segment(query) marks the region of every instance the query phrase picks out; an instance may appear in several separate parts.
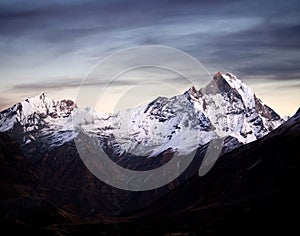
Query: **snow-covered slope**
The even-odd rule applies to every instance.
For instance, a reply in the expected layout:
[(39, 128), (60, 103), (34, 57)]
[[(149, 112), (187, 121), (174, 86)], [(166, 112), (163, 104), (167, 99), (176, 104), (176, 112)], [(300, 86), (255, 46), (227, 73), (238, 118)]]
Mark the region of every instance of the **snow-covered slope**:
[[(114, 138), (114, 144), (118, 149), (120, 154), (126, 152), (136, 155), (149, 156), (155, 156), (170, 148), (181, 153), (189, 152), (197, 147), (206, 143), (217, 136), (211, 123), (207, 117), (200, 110), (196, 110), (190, 100), (188, 93), (170, 98), (159, 97), (146, 106), (142, 106), (122, 112), (116, 114), (107, 118), (105, 117), (97, 117), (92, 122), (79, 124), (81, 129), (88, 133), (100, 136), (110, 136)], [(76, 114), (74, 116), (77, 121)]]
[(141, 156), (155, 156), (166, 150), (171, 150), (185, 154), (217, 137), (233, 136), (243, 143), (247, 143), (263, 136), (283, 122), (283, 121), (272, 109), (265, 105), (257, 98), (252, 90), (230, 73), (223, 74), (217, 73), (211, 82), (204, 88), (197, 90), (193, 87), (183, 94), (169, 98), (158, 97), (149, 104), (110, 115), (98, 113), (90, 109), (77, 109), (75, 103), (69, 100), (63, 100), (59, 102), (55, 102), (42, 94), (36, 97), (27, 99), (0, 113), (0, 132), (7, 132), (14, 136), (22, 136), (24, 145), (41, 138), (51, 146), (58, 146), (72, 139), (79, 132), (83, 132), (98, 139), (100, 143), (104, 140), (110, 144), (116, 154), (130, 153)]

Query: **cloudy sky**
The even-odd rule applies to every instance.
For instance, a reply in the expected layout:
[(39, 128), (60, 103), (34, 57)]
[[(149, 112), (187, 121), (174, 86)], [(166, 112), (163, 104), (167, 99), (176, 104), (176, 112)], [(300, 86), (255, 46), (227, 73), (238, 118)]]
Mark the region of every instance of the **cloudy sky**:
[[(260, 1), (256, 0), (242, 1), (209, 0), (199, 1), (160, 0), (142, 1), (115, 0), (107, 1), (61, 1), (55, 0), (31, 1), (0, 0), (0, 106), (1, 110), (29, 96), (34, 96), (42, 92), (55, 99), (68, 98), (75, 99), (80, 82), (99, 61), (123, 49), (143, 45), (162, 45), (179, 49), (191, 55), (201, 62), (211, 74), (221, 71), (230, 71), (254, 89), (258, 97), (282, 115), (292, 115), (297, 109), (300, 103), (300, 2), (287, 0), (283, 1)], [(124, 91), (124, 87), (131, 83), (119, 83), (111, 93), (111, 98), (116, 97), (117, 91)], [(94, 86), (103, 86), (104, 82), (99, 77)], [(111, 108), (108, 103), (107, 107), (99, 107), (108, 112)], [(168, 76), (161, 76), (161, 80), (170, 80)], [(154, 71), (145, 75), (144, 80)], [(126, 79), (131, 79), (128, 74)]]

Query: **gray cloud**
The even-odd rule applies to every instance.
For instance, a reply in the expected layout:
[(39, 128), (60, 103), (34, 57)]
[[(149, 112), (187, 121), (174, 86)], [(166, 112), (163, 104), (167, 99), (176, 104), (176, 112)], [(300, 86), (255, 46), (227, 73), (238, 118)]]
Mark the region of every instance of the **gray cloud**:
[(213, 54), (208, 52), (209, 56), (206, 62), (210, 64), (221, 65), (226, 68), (230, 68), (238, 74), (242, 76), (247, 75), (266, 75), (271, 76), (276, 79), (290, 79), (294, 78), (299, 79), (300, 71), (299, 65), (300, 59), (299, 49), (300, 49), (300, 24), (282, 25), (262, 23), (262, 24), (246, 30), (230, 34), (224, 34), (220, 37), (211, 37), (206, 44), (209, 47), (213, 48)]
[[(36, 90), (40, 91), (57, 89), (76, 88), (80, 87), (83, 80), (82, 78), (48, 78), (50, 79), (38, 82), (34, 81), (21, 84), (17, 84), (11, 87), (12, 91), (25, 91)], [(98, 86), (100, 89), (108, 85), (112, 87), (118, 87), (136, 85), (140, 83), (143, 83), (159, 81), (163, 83), (175, 83), (179, 84), (181, 83), (185, 85), (186, 81), (182, 76), (176, 75), (178, 76), (171, 76), (162, 78), (154, 80), (150, 80), (148, 81), (143, 78), (137, 78), (137, 77), (129, 79), (124, 80), (106, 81), (100, 79), (96, 79), (90, 78), (84, 82), (84, 86)]]
[[(55, 78), (53, 83), (46, 80), (47, 81), (35, 82), (35, 81), (22, 84), (13, 85), (12, 90), (49, 90), (56, 89), (75, 88), (79, 88), (82, 81), (82, 79), (75, 79), (77, 78), (71, 79), (64, 79), (64, 78), (57, 80), (57, 78)], [(109, 83), (109, 81), (97, 80), (90, 80), (84, 84), (86, 85), (84, 86), (96, 86), (103, 87)], [(112, 86), (123, 86), (130, 85), (134, 84), (134, 81), (119, 81), (116, 83), (112, 83)]]

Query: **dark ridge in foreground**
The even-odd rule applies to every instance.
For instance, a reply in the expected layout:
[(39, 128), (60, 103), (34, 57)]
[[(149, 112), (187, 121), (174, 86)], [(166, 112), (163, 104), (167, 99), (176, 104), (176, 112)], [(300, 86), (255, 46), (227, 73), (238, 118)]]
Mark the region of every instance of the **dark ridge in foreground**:
[(263, 138), (252, 143), (240, 147), (220, 157), (209, 173), (202, 177), (195, 174), (149, 206), (133, 213), (117, 217), (103, 217), (101, 223), (80, 223), (81, 212), (76, 212), (71, 206), (65, 205), (62, 209), (44, 198), (39, 189), (39, 184), (37, 174), (22, 155), (18, 145), (5, 135), (0, 135), (1, 187), (0, 212), (0, 224), (3, 230), (11, 233), (32, 232), (48, 235), (185, 235), (222, 234), (263, 235), (271, 233), (279, 233), (286, 234), (299, 231), (297, 224), (297, 214), (300, 209), (298, 188), (300, 184), (300, 161), (299, 157), (300, 149), (300, 113), (297, 113), (294, 117)]

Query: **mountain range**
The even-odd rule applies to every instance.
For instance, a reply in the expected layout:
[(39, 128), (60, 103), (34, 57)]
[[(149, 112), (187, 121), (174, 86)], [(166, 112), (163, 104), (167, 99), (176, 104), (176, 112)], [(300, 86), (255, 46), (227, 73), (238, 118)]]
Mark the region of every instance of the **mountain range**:
[(258, 139), (277, 127), (284, 121), (280, 116), (256, 97), (252, 89), (247, 86), (231, 73), (222, 74), (218, 72), (207, 86), (197, 91), (193, 86), (183, 94), (169, 98), (163, 97), (158, 97), (147, 105), (141, 106), (114, 114), (106, 114), (98, 113), (89, 108), (79, 110), (72, 100), (53, 101), (43, 93), (38, 96), (23, 101), (0, 113), (0, 131), (10, 133), (12, 137), (21, 140), (25, 150), (27, 144), (29, 148), (35, 140), (42, 140), (52, 146), (60, 146), (74, 138), (81, 131), (90, 135), (94, 135), (109, 142), (113, 147), (114, 152), (121, 156), (122, 153), (147, 156), (156, 156), (166, 150), (171, 149), (175, 152), (188, 153), (215, 138), (231, 136), (244, 144)]
[[(246, 226), (248, 233), (273, 232), (284, 229), (276, 224), (282, 220), (284, 226), (293, 226), (292, 221), (288, 222), (281, 214), (287, 214), (287, 209), (297, 208), (295, 189), (299, 181), (299, 162), (297, 158), (299, 137), (299, 112), (287, 120), (283, 118), (257, 98), (253, 90), (232, 74), (218, 72), (207, 86), (198, 90), (193, 87), (184, 93), (170, 98), (158, 97), (148, 104), (112, 114), (98, 113), (90, 108), (80, 109), (72, 100), (53, 101), (43, 93), (16, 104), (0, 113), (1, 193), (1, 225), (9, 230), (20, 232), (27, 230), (52, 234), (93, 233), (102, 232), (107, 234), (136, 235), (142, 233), (154, 235), (191, 235), (210, 232), (242, 232)], [(136, 192), (122, 190), (109, 185), (95, 177), (85, 166), (79, 154), (76, 142), (77, 137), (91, 137), (110, 159), (124, 168), (139, 171), (154, 169), (168, 163), (176, 154), (185, 155), (195, 152), (193, 161), (180, 176), (164, 186), (153, 190)], [(225, 139), (218, 160), (206, 175), (199, 177), (198, 172), (210, 144), (220, 138)], [(88, 152), (90, 143), (83, 143), (82, 148), (84, 152)], [(264, 216), (268, 218), (265, 223), (260, 221)], [(247, 225), (247, 220), (254, 225)], [(274, 221), (275, 227), (270, 226)], [(234, 222), (239, 222), (237, 227)]]

